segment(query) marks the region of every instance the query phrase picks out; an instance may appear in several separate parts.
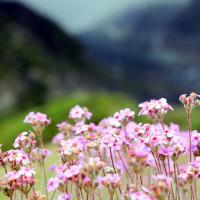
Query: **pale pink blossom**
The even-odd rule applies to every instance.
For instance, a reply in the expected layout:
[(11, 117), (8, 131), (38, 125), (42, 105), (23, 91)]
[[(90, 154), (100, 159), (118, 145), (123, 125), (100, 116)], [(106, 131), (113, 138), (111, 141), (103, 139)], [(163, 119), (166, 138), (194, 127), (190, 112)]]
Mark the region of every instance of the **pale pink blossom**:
[(32, 125), (34, 127), (39, 125), (40, 126), (44, 127), (50, 124), (51, 121), (47, 118), (47, 115), (39, 112), (35, 113), (36, 112), (31, 112), (25, 117), (24, 122), (25, 123)]
[(88, 111), (89, 110), (85, 107), (83, 107), (83, 108), (78, 105), (75, 106), (71, 109), (69, 114), (69, 118), (79, 121), (85, 120), (86, 119), (90, 119), (92, 115), (92, 113)]
[(191, 111), (194, 107), (196, 107), (200, 105), (200, 103), (199, 99), (200, 95), (197, 94), (193, 92), (189, 95), (185, 94), (182, 94), (179, 98), (179, 99), (182, 103), (187, 111)]
[(166, 99), (164, 98), (160, 98), (162, 99), (155, 100), (155, 99), (141, 103), (139, 106), (141, 109), (139, 113), (139, 115), (144, 115), (148, 116), (154, 120), (156, 121), (160, 121), (162, 120), (164, 115), (170, 110), (173, 110), (173, 108), (168, 104)]
[(41, 161), (46, 158), (52, 155), (52, 152), (46, 149), (36, 148), (31, 152), (31, 160), (34, 161)]
[(99, 177), (98, 176), (97, 181), (99, 185), (99, 186), (103, 186), (114, 189), (120, 186), (121, 180), (121, 176), (120, 178), (119, 174), (108, 174), (103, 177)]
[(72, 194), (67, 193), (63, 193), (59, 195), (57, 199), (58, 200), (71, 200), (72, 198)]
[(134, 193), (129, 193), (131, 194), (127, 195), (128, 196), (130, 200), (155, 200), (148, 195), (143, 192), (132, 192)]
[(49, 179), (47, 184), (47, 188), (48, 192), (55, 191), (59, 186), (61, 181), (60, 180), (58, 177), (53, 177)]
[(120, 111), (115, 113), (114, 116), (114, 118), (115, 120), (123, 125), (127, 125), (126, 124), (134, 119), (135, 112), (132, 111), (128, 108), (124, 108), (126, 109), (120, 110)]

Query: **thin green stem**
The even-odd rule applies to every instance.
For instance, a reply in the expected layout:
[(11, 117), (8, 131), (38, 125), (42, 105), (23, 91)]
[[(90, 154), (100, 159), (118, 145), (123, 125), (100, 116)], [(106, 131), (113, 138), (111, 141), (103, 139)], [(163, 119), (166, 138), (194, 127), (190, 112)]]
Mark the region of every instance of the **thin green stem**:
[(41, 162), (43, 171), (44, 178), (44, 182), (45, 186), (44, 186), (46, 194), (47, 200), (50, 198), (48, 198), (47, 183), (47, 179), (45, 165), (43, 153), (44, 145), (42, 139), (42, 135), (40, 134), (39, 140), (41, 149), (42, 159), (42, 164)]
[(186, 110), (187, 114), (187, 121), (188, 125), (189, 139), (189, 159), (191, 163), (192, 160), (192, 149), (191, 145), (192, 147), (191, 142), (191, 113), (189, 109), (187, 112)]

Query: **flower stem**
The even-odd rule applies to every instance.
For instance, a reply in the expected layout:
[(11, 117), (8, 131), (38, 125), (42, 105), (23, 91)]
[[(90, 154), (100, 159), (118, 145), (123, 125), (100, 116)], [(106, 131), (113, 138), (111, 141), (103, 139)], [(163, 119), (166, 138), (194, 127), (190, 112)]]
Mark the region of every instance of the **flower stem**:
[(191, 114), (189, 110), (187, 112), (187, 121), (188, 125), (189, 139), (189, 159), (191, 163), (192, 160), (192, 152), (191, 137)]
[(115, 173), (117, 173), (115, 167), (112, 153), (111, 148), (109, 148), (111, 160), (113, 168)]
[(42, 135), (40, 135), (39, 140), (41, 149), (42, 159), (42, 164), (41, 162), (43, 171), (44, 178), (44, 182), (45, 186), (44, 186), (46, 194), (47, 200), (50, 198), (48, 198), (47, 183), (47, 179), (45, 165), (43, 154), (44, 144), (43, 145)]
[(126, 172), (130, 178), (132, 183), (134, 183), (134, 181), (126, 166), (124, 162), (122, 157), (121, 156), (120, 152), (118, 150), (118, 154), (123, 165), (126, 171)]

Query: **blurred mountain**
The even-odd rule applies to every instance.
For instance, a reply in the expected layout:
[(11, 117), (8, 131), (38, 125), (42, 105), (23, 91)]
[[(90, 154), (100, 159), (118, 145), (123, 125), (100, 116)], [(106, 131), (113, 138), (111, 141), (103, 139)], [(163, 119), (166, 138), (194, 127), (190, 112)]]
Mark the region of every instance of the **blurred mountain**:
[(80, 35), (80, 37), (87, 48), (89, 57), (97, 59), (100, 68), (108, 73), (118, 84), (121, 88), (141, 98), (148, 98), (164, 96), (172, 100), (177, 98), (180, 93), (186, 93), (192, 90), (199, 91), (200, 81), (199, 77), (200, 71), (200, 58), (198, 54), (200, 46), (200, 26), (199, 22), (200, 18), (200, 4), (198, 0), (179, 3), (155, 3), (150, 6), (137, 9), (131, 8), (119, 17), (112, 18), (99, 24), (96, 28)]
[(193, 0), (190, 4), (183, 9), (181, 13), (177, 16), (172, 25), (172, 29), (177, 32), (175, 33), (184, 36), (190, 36), (199, 35), (200, 31), (200, 22), (199, 24), (200, 14), (199, 10), (200, 6), (200, 1), (196, 0)]
[(39, 15), (21, 4), (9, 1), (1, 1), (0, 4), (0, 82), (0, 92), (1, 96), (0, 105), (0, 110), (9, 108), (14, 106), (19, 108), (42, 103), (49, 97), (60, 94), (67, 91), (72, 91), (74, 88), (89, 87), (90, 83), (88, 80), (92, 81), (91, 74), (88, 73), (91, 64), (84, 56), (84, 49), (78, 40), (66, 33), (54, 23), (44, 17)]

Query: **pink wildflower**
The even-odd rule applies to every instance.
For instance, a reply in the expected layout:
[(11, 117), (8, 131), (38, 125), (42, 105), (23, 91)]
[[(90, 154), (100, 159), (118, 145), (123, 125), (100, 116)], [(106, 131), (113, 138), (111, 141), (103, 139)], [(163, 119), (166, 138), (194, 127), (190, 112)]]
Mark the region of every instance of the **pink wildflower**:
[(31, 112), (25, 117), (24, 122), (24, 123), (31, 124), (29, 125), (35, 126), (39, 125), (43, 127), (48, 125), (50, 124), (50, 120), (48, 118), (47, 120), (47, 115), (39, 112), (36, 113), (32, 112)]
[(30, 163), (28, 156), (22, 151), (20, 150), (10, 150), (6, 152), (8, 153), (7, 154), (5, 158), (4, 157), (4, 161), (6, 164), (10, 164), (13, 169), (19, 169), (19, 167), (27, 165)]
[(111, 148), (113, 150), (120, 150), (122, 145), (122, 141), (120, 140), (119, 136), (113, 133), (114, 134), (105, 134), (102, 139), (101, 142), (101, 147), (104, 148)]
[(75, 106), (71, 109), (69, 114), (69, 118), (73, 119), (77, 121), (84, 121), (86, 119), (90, 119), (92, 115), (92, 113), (88, 111), (89, 110), (85, 107), (83, 107), (83, 108), (78, 105)]
[(54, 191), (59, 187), (60, 183), (60, 179), (57, 177), (53, 177), (49, 179), (47, 184), (47, 188), (48, 192)]
[(65, 136), (62, 132), (60, 133), (59, 133), (53, 137), (52, 142), (52, 143), (60, 145), (63, 140), (64, 140)]
[(183, 94), (179, 97), (179, 99), (182, 103), (187, 111), (191, 111), (193, 108), (200, 105), (200, 103), (199, 99), (200, 95), (197, 94), (193, 92), (189, 95)]
[(120, 110), (120, 111), (115, 113), (114, 115), (114, 119), (123, 125), (127, 125), (126, 124), (134, 119), (135, 112), (132, 111), (128, 108), (124, 108), (126, 109)]
[(118, 174), (108, 174), (103, 177), (99, 177), (98, 176), (97, 181), (100, 186), (102, 185), (108, 188), (114, 189), (120, 186), (121, 178)]
[(36, 142), (34, 133), (32, 132), (29, 134), (28, 132), (24, 132), (20, 134), (19, 134), (17, 138), (16, 137), (14, 144), (12, 145), (16, 148), (20, 148), (25, 152), (30, 153), (32, 150), (33, 149), (35, 148)]
[(164, 98), (160, 98), (162, 99), (156, 100), (152, 99), (154, 100), (147, 101), (143, 103), (139, 104), (139, 106), (141, 109), (139, 113), (139, 115), (144, 115), (148, 116), (154, 120), (157, 121), (162, 121), (163, 117), (169, 110), (173, 110), (173, 108), (168, 104), (166, 99)]
[(132, 192), (134, 193), (130, 193), (128, 196), (130, 200), (154, 200), (152, 198), (143, 192)]
[(52, 155), (52, 152), (48, 151), (50, 150), (45, 149), (35, 148), (31, 153), (31, 160), (33, 161), (37, 161), (41, 162), (42, 160), (43, 159), (44, 159)]
[(57, 199), (58, 200), (71, 200), (72, 198), (72, 194), (64, 193), (63, 193), (59, 195)]

